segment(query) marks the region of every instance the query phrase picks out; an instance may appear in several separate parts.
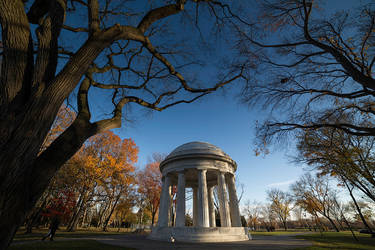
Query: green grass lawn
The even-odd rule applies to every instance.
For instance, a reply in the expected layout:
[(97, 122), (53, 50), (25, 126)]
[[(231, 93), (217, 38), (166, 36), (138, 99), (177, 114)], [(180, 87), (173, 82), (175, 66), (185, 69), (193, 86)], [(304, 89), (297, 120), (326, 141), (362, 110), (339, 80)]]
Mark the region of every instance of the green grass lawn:
[(67, 240), (65, 241), (43, 241), (45, 242), (39, 241), (34, 241), (29, 243), (25, 243), (13, 245), (8, 250), (68, 250), (66, 249), (73, 250), (129, 250), (134, 250), (134, 248), (128, 248), (104, 244), (93, 240)]
[(375, 238), (371, 238), (370, 234), (361, 234), (357, 232), (355, 234), (359, 241), (355, 241), (350, 231), (340, 232), (325, 232), (321, 234), (319, 232), (301, 231), (303, 230), (295, 231), (290, 230), (286, 231), (276, 231), (272, 232), (256, 231), (251, 231), (251, 234), (255, 236), (257, 235), (266, 236), (282, 236), (293, 235), (301, 233), (301, 235), (296, 235), (295, 237), (307, 240), (313, 242), (314, 246), (305, 248), (299, 248), (306, 250), (334, 249), (375, 249)]
[(319, 233), (299, 235), (295, 237), (308, 240), (313, 242), (314, 246), (302, 249), (314, 250), (323, 249), (375, 249), (375, 238), (371, 238), (371, 236), (367, 234), (363, 234), (355, 233), (359, 241), (355, 241), (355, 240), (351, 234), (351, 232), (324, 232), (323, 235)]

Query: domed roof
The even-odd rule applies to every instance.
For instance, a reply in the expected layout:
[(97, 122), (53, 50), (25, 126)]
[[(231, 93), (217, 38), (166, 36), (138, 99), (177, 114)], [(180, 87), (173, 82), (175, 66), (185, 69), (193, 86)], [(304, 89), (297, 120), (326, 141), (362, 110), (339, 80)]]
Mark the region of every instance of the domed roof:
[(178, 156), (196, 154), (208, 154), (226, 157), (230, 157), (225, 153), (224, 154), (223, 150), (218, 147), (206, 142), (202, 142), (197, 141), (193, 142), (190, 142), (182, 145), (178, 147), (169, 154), (166, 159), (172, 158)]
[(206, 142), (194, 141), (196, 142), (190, 142), (182, 145), (173, 150), (160, 164), (160, 171), (167, 165), (172, 162), (188, 159), (213, 159), (221, 161), (227, 162), (234, 167), (234, 171), (236, 170), (237, 166), (236, 162), (229, 157), (223, 150), (218, 147)]

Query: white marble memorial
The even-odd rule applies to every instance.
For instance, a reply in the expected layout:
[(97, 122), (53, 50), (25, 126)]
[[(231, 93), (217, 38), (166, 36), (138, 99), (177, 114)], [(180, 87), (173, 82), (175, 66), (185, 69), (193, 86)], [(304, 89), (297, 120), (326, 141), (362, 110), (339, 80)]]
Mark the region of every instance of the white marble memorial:
[[(242, 241), (251, 239), (247, 229), (241, 226), (239, 207), (236, 191), (234, 174), (238, 165), (226, 154), (219, 148), (211, 144), (203, 142), (190, 142), (177, 147), (160, 165), (160, 170), (162, 173), (162, 191), (160, 201), (158, 225), (154, 227), (149, 237), (150, 239), (170, 241), (172, 236), (175, 241), (192, 242), (215, 242)], [(189, 227), (185, 226), (185, 187), (193, 188), (193, 226)], [(176, 217), (174, 227), (171, 222), (172, 220), (170, 213), (171, 201), (171, 187), (176, 185), (177, 189)], [(216, 227), (216, 223), (213, 190), (216, 185), (217, 187), (219, 202), (219, 210), (221, 227)]]

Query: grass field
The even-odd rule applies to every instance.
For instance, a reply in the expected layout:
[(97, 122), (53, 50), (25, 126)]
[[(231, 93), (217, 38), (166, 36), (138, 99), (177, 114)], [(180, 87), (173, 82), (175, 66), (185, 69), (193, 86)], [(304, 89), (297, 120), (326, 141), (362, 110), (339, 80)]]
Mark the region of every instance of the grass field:
[[(66, 232), (65, 228), (61, 228), (61, 229), (57, 231), (55, 237), (56, 239), (63, 238), (77, 238), (93, 236), (98, 235), (114, 235), (128, 233), (132, 231), (133, 230), (130, 230), (122, 229), (122, 231), (118, 232), (117, 229), (115, 230), (108, 229), (110, 230), (106, 232), (104, 232), (95, 228), (85, 229), (78, 229), (74, 232)], [(33, 229), (33, 232), (30, 234), (25, 234), (24, 231), (25, 231), (22, 227), (16, 234), (15, 239), (14, 237), (13, 241), (22, 241), (35, 240), (39, 240), (45, 235), (48, 233), (48, 229)]]
[(98, 241), (85, 239), (80, 240), (79, 238), (90, 237), (100, 235), (115, 235), (127, 233), (130, 233), (130, 230), (123, 230), (119, 232), (116, 230), (111, 230), (110, 228), (108, 232), (104, 232), (95, 228), (85, 229), (78, 229), (74, 232), (66, 232), (64, 227), (56, 232), (55, 238), (53, 238), (57, 240), (52, 242), (47, 239), (42, 242), (41, 240), (44, 235), (48, 233), (48, 229), (33, 229), (33, 233), (29, 234), (25, 234), (22, 227), (17, 233), (13, 240), (14, 244), (8, 249), (15, 250), (64, 250), (69, 249), (76, 250), (74, 249), (83, 250), (97, 250), (101, 249), (106, 250), (133, 250), (133, 248), (127, 248), (109, 245), (97, 242)]
[(308, 250), (329, 249), (364, 249), (368, 250), (373, 249), (375, 250), (375, 238), (371, 238), (371, 236), (367, 234), (361, 234), (357, 233), (355, 234), (359, 240), (358, 242), (352, 237), (351, 232), (324, 232), (322, 235), (319, 233), (299, 235), (295, 237), (308, 240), (313, 242), (314, 246), (307, 248), (303, 248)]
[(271, 236), (277, 236), (288, 235), (292, 235), (304, 233), (308, 233), (310, 231), (275, 231), (271, 232), (261, 231), (251, 231), (250, 233), (253, 235)]
[(34, 241), (29, 243), (25, 243), (13, 245), (8, 250), (68, 250), (66, 249), (73, 250), (129, 250), (133, 250), (133, 248), (128, 248), (104, 244), (93, 240), (65, 240), (63, 241), (52, 241), (54, 242), (46, 241), (43, 242), (39, 241)]
[(350, 231), (340, 232), (323, 232), (322, 234), (318, 233), (313, 233), (309, 231), (291, 231), (277, 231), (271, 232), (255, 231), (257, 232), (252, 231), (251, 234), (254, 236), (258, 235), (265, 236), (285, 236), (289, 235), (293, 236), (313, 242), (314, 246), (300, 249), (309, 250), (332, 249), (375, 249), (375, 238), (371, 238), (371, 236), (367, 234), (361, 234), (357, 232), (355, 234), (359, 241), (357, 242), (353, 237)]

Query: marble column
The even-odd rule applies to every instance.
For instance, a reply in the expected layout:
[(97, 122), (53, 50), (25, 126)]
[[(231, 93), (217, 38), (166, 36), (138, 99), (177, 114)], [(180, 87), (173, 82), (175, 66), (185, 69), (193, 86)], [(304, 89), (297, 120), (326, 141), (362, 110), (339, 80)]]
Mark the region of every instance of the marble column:
[(167, 227), (169, 223), (170, 209), (170, 205), (171, 201), (170, 197), (171, 193), (171, 181), (169, 176), (165, 176), (163, 179), (162, 186), (161, 200), (159, 209), (159, 213), (158, 226), (163, 227)]
[(225, 173), (223, 172), (219, 172), (218, 175), (218, 195), (220, 206), (219, 210), (220, 214), (220, 217), (221, 227), (231, 227), (231, 223), (227, 196), (227, 189), (225, 181)]
[(198, 226), (203, 227), (209, 227), (209, 215), (208, 204), (207, 185), (206, 174), (207, 170), (198, 170)]
[(162, 180), (162, 185), (160, 197), (159, 211), (158, 215), (158, 219), (157, 226), (162, 226), (163, 218), (162, 218), (164, 213), (165, 201), (164, 194), (165, 186), (165, 178), (163, 175)]
[(198, 226), (198, 191), (197, 187), (193, 187), (193, 226)]
[(209, 215), (209, 226), (212, 227), (216, 227), (215, 209), (214, 202), (214, 193), (213, 195), (214, 190), (214, 186), (210, 186), (208, 189), (208, 197)]
[(235, 178), (233, 174), (229, 174), (229, 176), (227, 176), (227, 180), (229, 197), (229, 204), (231, 219), (232, 227), (240, 227), (242, 226), (241, 221), (239, 207), (238, 200), (236, 192), (235, 182)]
[(177, 195), (177, 199), (176, 218), (176, 224), (174, 224), (178, 227), (184, 227), (185, 225), (185, 176), (184, 172), (179, 172), (178, 175)]

